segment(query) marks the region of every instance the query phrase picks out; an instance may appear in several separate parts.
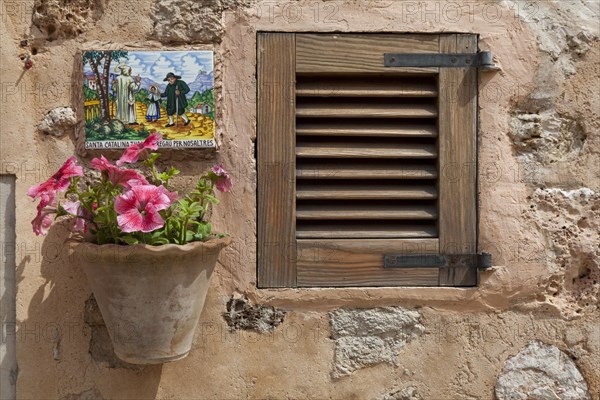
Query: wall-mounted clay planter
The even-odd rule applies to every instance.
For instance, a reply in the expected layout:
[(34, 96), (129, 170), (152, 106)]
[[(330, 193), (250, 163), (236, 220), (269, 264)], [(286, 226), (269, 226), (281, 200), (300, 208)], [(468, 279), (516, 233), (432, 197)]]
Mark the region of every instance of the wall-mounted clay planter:
[(138, 245), (123, 246), (110, 244), (98, 245), (86, 242), (68, 242), (75, 257), (75, 262), (83, 267), (111, 337), (116, 355), (124, 361), (136, 364), (156, 364), (178, 360), (186, 357), (191, 348), (196, 326), (201, 314), (210, 282), (210, 278), (220, 251), (231, 242), (230, 236), (202, 242), (194, 242), (184, 245), (169, 244), (160, 246)]

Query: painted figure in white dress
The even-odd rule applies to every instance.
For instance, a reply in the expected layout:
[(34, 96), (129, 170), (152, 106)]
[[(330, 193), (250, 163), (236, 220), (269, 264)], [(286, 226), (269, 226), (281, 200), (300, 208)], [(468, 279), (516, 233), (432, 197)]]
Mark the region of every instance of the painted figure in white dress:
[(141, 77), (138, 75), (135, 79), (131, 77), (131, 68), (123, 63), (120, 63), (115, 67), (115, 71), (119, 71), (120, 75), (113, 81), (113, 87), (116, 93), (116, 118), (126, 124), (137, 124), (135, 98), (135, 94), (140, 88)]
[(161, 117), (160, 106), (161, 99), (160, 94), (160, 88), (156, 85), (152, 85), (149, 89), (148, 99), (149, 103), (146, 114), (146, 121), (153, 122), (157, 121)]

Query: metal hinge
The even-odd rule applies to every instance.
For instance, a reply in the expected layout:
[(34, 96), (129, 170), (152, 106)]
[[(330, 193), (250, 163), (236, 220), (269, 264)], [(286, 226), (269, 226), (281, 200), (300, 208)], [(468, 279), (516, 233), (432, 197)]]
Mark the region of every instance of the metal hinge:
[(467, 267), (481, 269), (486, 269), (492, 267), (492, 261), (491, 254), (487, 253), (479, 254), (466, 254), (450, 255), (428, 254), (398, 254), (384, 255), (384, 268), (448, 268)]
[(493, 63), (493, 56), (491, 51), (482, 51), (482, 52), (466, 54), (459, 53), (455, 54), (441, 53), (417, 53), (413, 54), (401, 53), (384, 53), (384, 63), (385, 67), (429, 67), (452, 68), (477, 68), (489, 70), (495, 70), (499, 68)]

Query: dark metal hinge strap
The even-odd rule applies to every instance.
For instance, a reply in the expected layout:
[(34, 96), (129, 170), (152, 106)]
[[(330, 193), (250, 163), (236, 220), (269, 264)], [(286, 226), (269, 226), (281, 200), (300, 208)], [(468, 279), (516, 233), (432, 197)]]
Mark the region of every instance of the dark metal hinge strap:
[(461, 53), (454, 54), (442, 53), (417, 53), (413, 54), (407, 53), (384, 53), (384, 63), (385, 67), (429, 67), (452, 68), (475, 68), (492, 69), (496, 67), (493, 61), (493, 56), (491, 51), (483, 51), (482, 52), (465, 54)]

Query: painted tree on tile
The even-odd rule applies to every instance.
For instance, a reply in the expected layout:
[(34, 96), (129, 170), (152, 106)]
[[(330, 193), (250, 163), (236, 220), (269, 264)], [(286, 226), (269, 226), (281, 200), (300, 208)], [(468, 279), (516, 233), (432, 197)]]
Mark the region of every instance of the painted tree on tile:
[(110, 120), (109, 99), (109, 85), (110, 67), (112, 60), (128, 59), (128, 51), (87, 51), (83, 53), (83, 61), (84, 65), (89, 64), (95, 76), (97, 85), (98, 98), (100, 102), (101, 115), (102, 119), (106, 121)]

